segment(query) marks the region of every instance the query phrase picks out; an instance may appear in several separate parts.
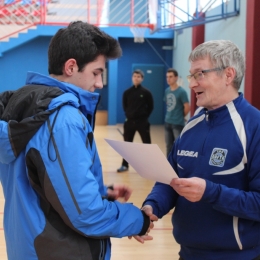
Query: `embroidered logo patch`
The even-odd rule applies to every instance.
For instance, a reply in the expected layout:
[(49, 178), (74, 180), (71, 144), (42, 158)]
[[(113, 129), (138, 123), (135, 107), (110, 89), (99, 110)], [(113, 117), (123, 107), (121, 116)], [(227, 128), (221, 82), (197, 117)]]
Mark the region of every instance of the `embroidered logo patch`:
[(227, 152), (229, 152), (225, 149), (219, 148), (214, 148), (211, 155), (210, 159), (209, 164), (213, 166), (222, 167), (224, 166), (225, 160), (227, 156)]

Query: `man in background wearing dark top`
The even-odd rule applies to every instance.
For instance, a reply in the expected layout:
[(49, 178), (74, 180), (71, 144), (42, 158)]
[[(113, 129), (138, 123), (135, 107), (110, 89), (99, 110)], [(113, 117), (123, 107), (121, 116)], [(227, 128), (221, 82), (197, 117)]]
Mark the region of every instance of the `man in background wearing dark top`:
[[(140, 70), (135, 70), (132, 75), (133, 86), (126, 90), (123, 95), (123, 107), (126, 117), (124, 124), (124, 141), (132, 142), (134, 138), (135, 132), (138, 131), (141, 137), (143, 143), (151, 143), (150, 130), (150, 124), (148, 119), (153, 109), (153, 98), (151, 93), (148, 89), (144, 88), (141, 84), (143, 80), (144, 76), (143, 72)], [(121, 167), (116, 172), (123, 172), (128, 170), (128, 163), (124, 158)]]

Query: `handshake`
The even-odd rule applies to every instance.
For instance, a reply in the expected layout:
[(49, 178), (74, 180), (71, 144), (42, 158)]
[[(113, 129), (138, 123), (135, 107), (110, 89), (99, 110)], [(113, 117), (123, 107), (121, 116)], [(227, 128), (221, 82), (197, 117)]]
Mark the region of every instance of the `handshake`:
[(143, 243), (146, 241), (152, 240), (154, 238), (148, 234), (154, 226), (153, 221), (157, 221), (158, 219), (158, 217), (153, 214), (153, 210), (151, 206), (150, 205), (146, 205), (141, 209), (150, 219), (150, 225), (145, 235), (139, 236), (138, 235), (132, 236), (127, 237), (130, 239), (133, 237), (138, 241), (138, 242)]
[[(112, 184), (114, 185), (107, 186), (107, 194), (106, 199), (113, 201), (118, 199), (122, 197), (123, 201), (128, 201), (131, 195), (132, 191), (128, 186), (120, 184)], [(153, 214), (153, 209), (150, 205), (146, 205), (141, 208), (142, 212), (146, 214), (150, 219), (150, 224), (145, 234), (141, 236), (137, 235), (128, 237), (130, 240), (133, 236), (138, 242), (143, 243), (148, 240), (152, 240), (154, 238), (153, 237), (149, 235), (150, 230), (154, 227), (153, 221), (157, 221), (158, 217)]]

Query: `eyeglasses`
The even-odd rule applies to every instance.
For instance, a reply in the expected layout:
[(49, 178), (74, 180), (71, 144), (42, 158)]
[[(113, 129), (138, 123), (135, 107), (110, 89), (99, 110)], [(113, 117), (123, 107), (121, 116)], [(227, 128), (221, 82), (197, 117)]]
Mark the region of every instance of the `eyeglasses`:
[(222, 70), (223, 70), (227, 67), (223, 67), (221, 68), (216, 68), (205, 70), (199, 71), (193, 74), (187, 76), (188, 83), (189, 82), (190, 82), (192, 78), (193, 76), (195, 80), (198, 81), (202, 80), (204, 78), (204, 74), (210, 72)]

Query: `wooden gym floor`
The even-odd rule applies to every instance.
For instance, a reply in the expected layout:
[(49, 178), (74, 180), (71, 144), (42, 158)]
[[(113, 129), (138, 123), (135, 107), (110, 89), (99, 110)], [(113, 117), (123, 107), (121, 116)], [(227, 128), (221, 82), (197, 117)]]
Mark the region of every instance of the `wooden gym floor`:
[[(178, 258), (179, 245), (175, 241), (172, 235), (172, 230), (171, 219), (172, 211), (155, 223), (154, 229), (150, 233), (153, 237), (153, 241), (148, 241), (143, 244), (141, 244), (134, 239), (129, 240), (127, 237), (119, 239), (117, 238), (112, 238), (112, 260), (150, 260), (154, 259), (171, 260), (177, 260)], [(153, 186), (153, 182), (142, 178), (136, 172), (130, 165), (129, 171), (121, 173), (117, 173), (116, 170), (121, 164), (122, 158), (108, 145), (104, 139), (105, 138), (116, 140), (123, 140), (123, 139), (118, 129), (123, 131), (123, 125), (109, 126), (105, 126), (97, 125), (94, 133), (103, 168), (104, 181), (106, 184), (121, 183), (129, 185), (134, 190), (129, 201), (134, 203), (136, 206), (141, 207), (143, 201)], [(0, 186), (0, 260), (7, 260), (5, 245), (3, 226), (3, 215), (4, 201), (1, 184)], [(165, 155), (164, 129), (162, 125), (159, 126), (151, 126), (151, 134), (152, 142), (158, 145)], [(141, 140), (138, 133), (136, 133), (134, 141), (137, 142), (141, 142)]]

